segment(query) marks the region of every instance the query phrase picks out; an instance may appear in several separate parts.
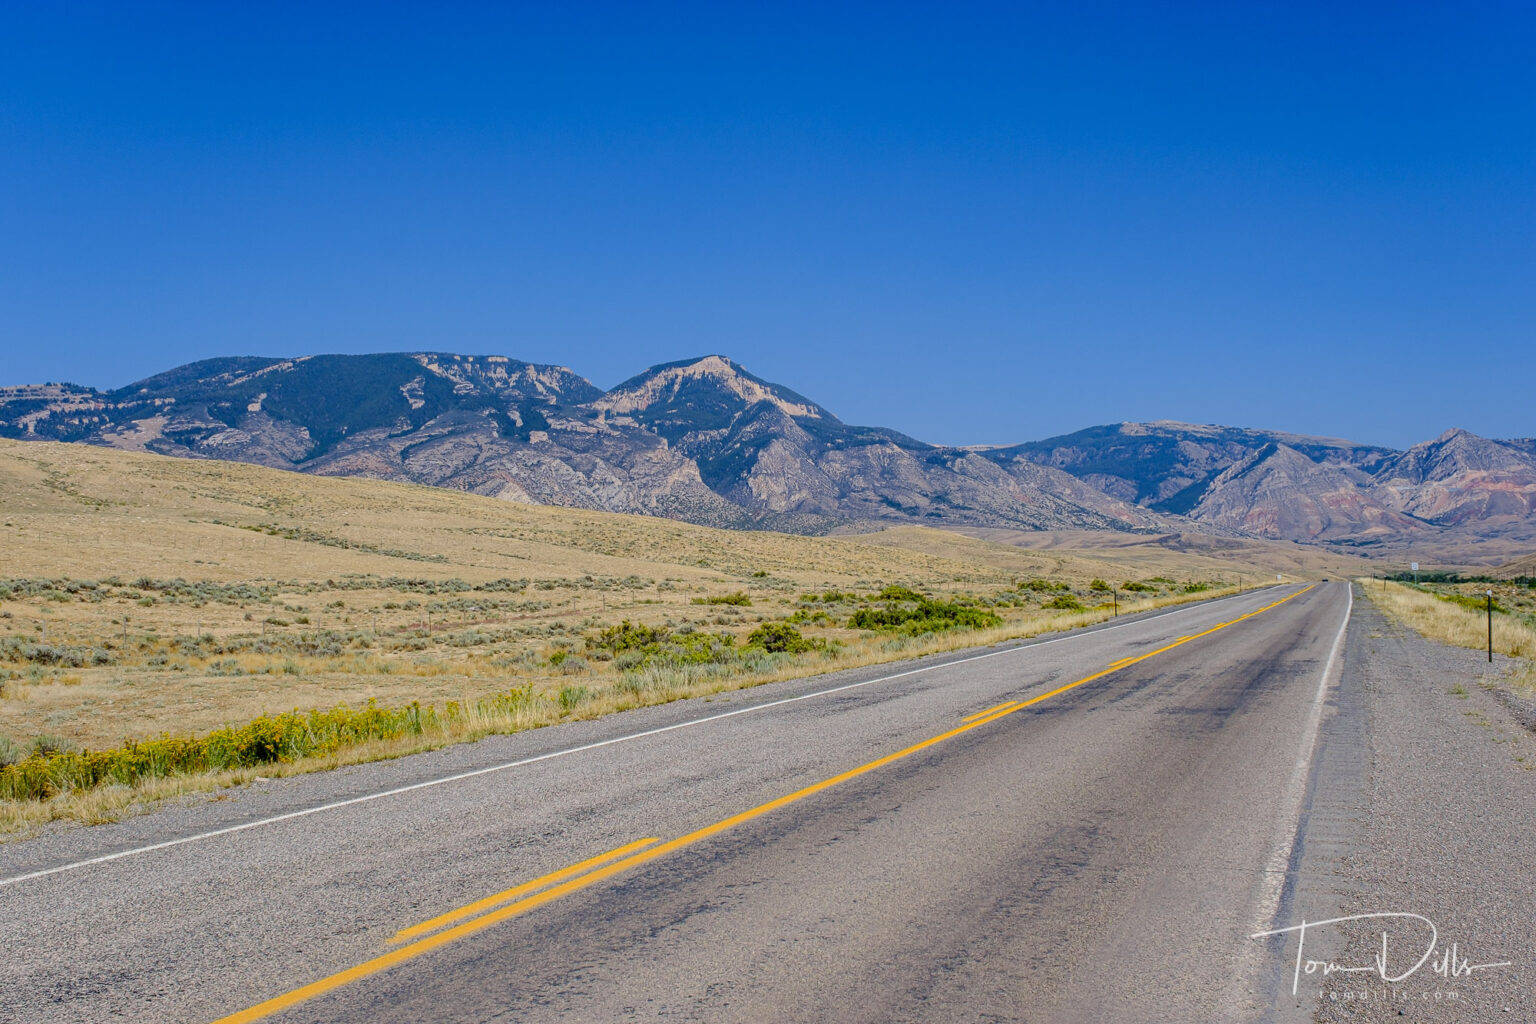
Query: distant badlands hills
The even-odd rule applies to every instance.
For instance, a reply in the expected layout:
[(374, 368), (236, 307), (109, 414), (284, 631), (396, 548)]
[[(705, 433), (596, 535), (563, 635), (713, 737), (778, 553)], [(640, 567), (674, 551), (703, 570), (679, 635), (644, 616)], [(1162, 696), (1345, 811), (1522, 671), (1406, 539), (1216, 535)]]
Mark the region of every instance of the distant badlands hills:
[(184, 457), (235, 460), (315, 474), (372, 477), (461, 489), (508, 500), (670, 517), (715, 526), (813, 533), (902, 522), (951, 527), (1027, 530), (1110, 530), (1167, 535), (1196, 533), (1314, 543), (1369, 556), (1457, 551), (1463, 561), (1498, 561), (1536, 545), (1536, 438), (1491, 440), (1456, 429), (1404, 451), (1270, 431), (1166, 422), (1117, 424), (1010, 447), (980, 449), (933, 446), (886, 428), (850, 426), (815, 403), (718, 355), (656, 366), (605, 393), (570, 370), (496, 356), (408, 353), (287, 359), (234, 357), (195, 362), (109, 393), (67, 384), (0, 388), (0, 437), (87, 443)]

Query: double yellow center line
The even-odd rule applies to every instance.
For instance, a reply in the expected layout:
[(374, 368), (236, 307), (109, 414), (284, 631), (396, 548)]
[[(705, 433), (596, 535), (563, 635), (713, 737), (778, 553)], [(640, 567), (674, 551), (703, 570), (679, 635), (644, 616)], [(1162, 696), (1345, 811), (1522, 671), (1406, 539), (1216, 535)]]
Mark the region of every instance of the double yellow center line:
[(964, 717), (962, 721), (967, 723), (979, 720), (1001, 712), (1016, 710), (1021, 702), (1015, 700), (1002, 703), (991, 708)]
[(462, 920), (475, 917), (529, 894), (582, 874), (596, 867), (660, 842), (659, 837), (650, 837), (633, 842), (493, 895), (399, 931), (389, 940), (393, 944), (431, 933)]
[(396, 933), (391, 942), (413, 941), (355, 966), (217, 1020), (213, 1024), (244, 1024), (263, 1018), (415, 958), (582, 889), (932, 747), (964, 733), (1261, 614), (1309, 591), (1315, 584), (1241, 616), (1140, 655), (1121, 659), (1097, 672), (1027, 700), (1006, 702), (965, 717), (963, 724), (905, 748), (663, 843), (654, 838), (642, 839), (449, 912)]

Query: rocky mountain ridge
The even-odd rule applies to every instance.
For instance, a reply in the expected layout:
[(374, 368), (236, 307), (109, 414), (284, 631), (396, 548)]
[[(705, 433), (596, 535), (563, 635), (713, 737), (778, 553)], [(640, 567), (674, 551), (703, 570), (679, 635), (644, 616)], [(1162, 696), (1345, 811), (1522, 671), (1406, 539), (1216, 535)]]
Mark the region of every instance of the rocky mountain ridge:
[(202, 360), (108, 393), (70, 384), (0, 388), (0, 436), (82, 442), (183, 457), (232, 459), (309, 473), (364, 476), (457, 488), (510, 500), (671, 517), (712, 525), (814, 532), (886, 523), (1251, 536), (1381, 550), (1445, 535), (1536, 539), (1536, 440), (1488, 440), (1457, 429), (1405, 451), (1288, 433), (1172, 422), (1121, 423), (1006, 448), (974, 449), (930, 445), (887, 428), (850, 426), (816, 403), (716, 355), (658, 365), (605, 392), (567, 368), (496, 357), (422, 352), (285, 358), (239, 357)]

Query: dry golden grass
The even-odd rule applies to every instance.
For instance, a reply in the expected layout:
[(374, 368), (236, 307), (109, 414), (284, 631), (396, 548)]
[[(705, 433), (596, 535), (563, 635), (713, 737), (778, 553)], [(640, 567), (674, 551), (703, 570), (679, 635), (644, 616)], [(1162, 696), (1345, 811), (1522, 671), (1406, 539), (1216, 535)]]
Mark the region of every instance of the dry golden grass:
[[(1460, 647), (1486, 650), (1488, 643), (1488, 621), (1485, 613), (1453, 602), (1432, 592), (1397, 583), (1363, 579), (1359, 581), (1368, 595), (1382, 610), (1427, 638)], [(1518, 658), (1529, 659), (1536, 655), (1536, 631), (1524, 617), (1511, 614), (1495, 614), (1493, 624), (1493, 646), (1495, 651)], [(1515, 596), (1511, 594), (1501, 599), (1506, 602)]]
[[(1175, 567), (1178, 558), (1156, 548), (1147, 568), (1053, 552), (1032, 552), (913, 526), (865, 536), (828, 538), (720, 531), (662, 519), (514, 504), (438, 489), (366, 480), (317, 478), (240, 464), (181, 460), (80, 446), (0, 441), (0, 578), (172, 579), (267, 586), (272, 596), (260, 601), (170, 600), (163, 593), (122, 588), (103, 601), (28, 598), (0, 601), (0, 633), (63, 644), (149, 648), (112, 666), (12, 672), (0, 699), (0, 734), (25, 742), (45, 732), (94, 747), (175, 731), (198, 732), (272, 712), (342, 702), (462, 699), (532, 677), (544, 689), (568, 681), (546, 665), (548, 655), (592, 628), (621, 619), (744, 633), (764, 619), (781, 617), (799, 592), (911, 585), (935, 594), (996, 592), (1036, 575), (1081, 586), (1097, 575), (1117, 582), (1155, 572), (1231, 580), (1239, 568), (1202, 558)], [(327, 658), (243, 654), (215, 674), (220, 658), (191, 658), (168, 651), (167, 638), (201, 636), (222, 642), (266, 633), (275, 639), (317, 630), (362, 631), (390, 641), (365, 655)], [(507, 577), (530, 581), (522, 592), (425, 595), (401, 589), (397, 577), (476, 584)], [(692, 597), (748, 591), (751, 609), (691, 606)], [(459, 647), (443, 640), (467, 636), (473, 642)], [(277, 535), (241, 527), (278, 526)], [(356, 590), (358, 576), (379, 581)]]
[[(175, 459), (82, 446), (0, 440), (0, 571), (11, 576), (152, 576), (234, 581), (261, 579), (320, 579), (349, 573), (482, 580), (506, 577), (567, 580), (592, 575), (732, 587), (759, 571), (806, 589), (882, 582), (1000, 582), (1013, 571), (1045, 575), (1059, 567), (1084, 581), (1105, 568), (1092, 560), (1023, 555), (1006, 568), (982, 561), (941, 557), (860, 537), (814, 538), (763, 532), (724, 531), (656, 518), (509, 503), (444, 489), (359, 479), (314, 477), (235, 463)], [(365, 546), (350, 549), (237, 528), (267, 524), (307, 530), (318, 536)]]
[[(509, 711), (491, 711), (467, 701), (461, 714), (420, 735), (356, 744), (326, 755), (235, 770), (147, 779), (133, 786), (113, 785), (91, 790), (65, 792), (45, 801), (0, 801), (0, 840), (24, 838), (52, 820), (94, 825), (114, 821), (164, 801), (275, 778), (413, 754), (500, 733), (508, 733), (569, 720), (589, 719), (625, 710), (827, 672), (886, 663), (954, 650), (996, 644), (1105, 622), (1116, 613), (1110, 605), (1103, 605), (1074, 612), (1030, 611), (999, 627), (916, 636), (873, 637), (860, 644), (783, 660), (772, 670), (722, 677), (696, 666), (662, 668), (641, 674), (642, 689), (618, 678), (570, 680), (591, 685), (577, 706), (567, 709), (549, 699)], [(1238, 588), (1227, 588), (1122, 602), (1120, 612), (1126, 614), (1232, 595)]]
[[(585, 687), (589, 695), (565, 716), (585, 717), (648, 702), (1068, 628), (1104, 618), (1107, 609), (1065, 614), (1042, 610), (1043, 594), (1026, 606), (999, 605), (1000, 629), (904, 639), (852, 630), (835, 622), (802, 625), (807, 636), (830, 643), (834, 654), (806, 656), (757, 675), (673, 680), (642, 696), (620, 690), (613, 666), (584, 655), (583, 637), (621, 620), (731, 634), (739, 641), (762, 621), (781, 619), (798, 608), (800, 593), (907, 585), (934, 595), (1018, 599), (1017, 581), (1040, 577), (1067, 583), (1089, 604), (1103, 599), (1086, 588), (1095, 576), (1118, 583), (1151, 576), (1227, 583), (1262, 571), (1249, 562), (1137, 546), (1099, 557), (1071, 551), (1034, 551), (915, 526), (866, 535), (822, 538), (715, 530), (669, 520), (508, 503), (447, 490), (370, 480), (318, 478), (241, 464), (182, 460), (73, 445), (0, 441), (0, 580), (117, 581), (94, 589), (38, 588), (0, 600), (0, 638), (111, 651), (111, 664), (76, 667), (0, 661), (0, 735), (24, 746), (44, 734), (96, 750), (167, 733), (195, 734), (286, 710), (378, 701), (383, 705), (463, 703), (530, 681), (549, 707), (563, 687)], [(100, 821), (144, 801), (241, 781), (237, 774), (66, 796), (41, 807), (0, 809), (0, 820), (38, 822), (38, 814)], [(455, 733), (357, 749), (328, 759), (260, 769), (272, 775), (397, 754), (518, 726), (516, 722), (457, 725)], [(746, 592), (751, 607), (697, 605), (695, 597)], [(296, 645), (324, 634), (341, 638), (328, 652), (303, 654)], [(187, 591), (135, 585), (136, 578), (192, 581)], [(1169, 582), (1155, 596), (1162, 603), (1216, 595), (1183, 595)], [(511, 578), (524, 586), (431, 593), (433, 587), (475, 588)], [(207, 650), (186, 641), (208, 637)]]

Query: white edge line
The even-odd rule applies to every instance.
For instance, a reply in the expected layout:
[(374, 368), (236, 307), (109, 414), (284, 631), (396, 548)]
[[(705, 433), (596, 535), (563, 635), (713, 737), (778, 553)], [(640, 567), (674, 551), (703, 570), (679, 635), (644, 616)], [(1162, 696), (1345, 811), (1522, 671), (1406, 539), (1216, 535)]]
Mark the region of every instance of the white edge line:
[[(999, 656), (1027, 651), (1059, 642), (1095, 635), (1138, 623), (1129, 622), (1090, 631), (1074, 632), (1047, 640), (1029, 643), (804, 694), (573, 747), (549, 752), (515, 761), (481, 768), (256, 820), (43, 869), (0, 880), (0, 888), (65, 872), (330, 811), (523, 766), (559, 757), (580, 753), (810, 699)], [(1265, 586), (1174, 611), (1192, 611), (1269, 589)]]
[[(1306, 788), (1328, 691), (1342, 673), (1338, 660), (1352, 615), (1353, 583), (1346, 581), (1348, 599), (1344, 616), (1321, 674), (1304, 731), (1298, 758), (1286, 787), (1281, 805), (1284, 810), (1263, 876), (1263, 884), (1258, 903), (1259, 932), (1271, 926), (1278, 909), (1302, 814)], [(1257, 957), (1261, 947), (1252, 947), (1250, 958)]]

